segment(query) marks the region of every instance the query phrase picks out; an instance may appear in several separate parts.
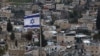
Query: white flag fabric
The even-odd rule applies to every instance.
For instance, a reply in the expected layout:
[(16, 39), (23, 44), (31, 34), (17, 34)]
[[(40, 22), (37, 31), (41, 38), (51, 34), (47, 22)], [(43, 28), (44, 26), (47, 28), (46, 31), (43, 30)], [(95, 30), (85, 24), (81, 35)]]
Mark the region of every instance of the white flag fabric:
[(24, 17), (24, 27), (27, 28), (35, 28), (40, 27), (40, 14), (38, 13), (30, 15)]

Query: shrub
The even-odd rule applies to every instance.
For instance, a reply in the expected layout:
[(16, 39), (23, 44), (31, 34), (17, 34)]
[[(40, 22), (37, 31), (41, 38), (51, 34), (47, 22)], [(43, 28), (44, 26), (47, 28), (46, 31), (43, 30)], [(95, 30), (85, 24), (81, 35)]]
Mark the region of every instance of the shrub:
[(13, 40), (15, 39), (15, 33), (13, 31), (10, 36), (10, 39)]
[(27, 32), (26, 36), (25, 36), (27, 40), (31, 41), (32, 39), (32, 31), (28, 31), (30, 32)]
[(7, 31), (10, 32), (13, 30), (13, 27), (10, 20), (8, 20), (7, 25)]

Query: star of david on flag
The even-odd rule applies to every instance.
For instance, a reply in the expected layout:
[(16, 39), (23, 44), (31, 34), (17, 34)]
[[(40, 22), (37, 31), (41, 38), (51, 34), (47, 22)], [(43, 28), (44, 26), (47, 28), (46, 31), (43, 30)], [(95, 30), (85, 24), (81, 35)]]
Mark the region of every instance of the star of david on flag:
[(40, 27), (40, 14), (38, 13), (30, 15), (24, 17), (24, 27), (28, 27), (28, 28), (32, 27), (35, 28)]
[(30, 23), (33, 24), (34, 24), (34, 19), (31, 19)]

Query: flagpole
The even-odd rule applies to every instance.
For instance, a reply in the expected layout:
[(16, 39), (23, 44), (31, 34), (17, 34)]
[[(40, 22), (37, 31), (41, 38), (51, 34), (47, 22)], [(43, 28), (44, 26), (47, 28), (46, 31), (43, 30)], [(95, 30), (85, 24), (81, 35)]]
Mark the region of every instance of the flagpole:
[(43, 33), (41, 33), (42, 29), (41, 22), (41, 17), (42, 9), (40, 7), (40, 47), (39, 52), (39, 56), (42, 56), (42, 38), (41, 34)]

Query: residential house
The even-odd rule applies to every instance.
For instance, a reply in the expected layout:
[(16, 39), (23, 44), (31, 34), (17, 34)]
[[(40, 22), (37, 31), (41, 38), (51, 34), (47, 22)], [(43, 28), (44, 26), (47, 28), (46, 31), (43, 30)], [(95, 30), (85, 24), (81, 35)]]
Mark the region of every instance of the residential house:
[(62, 1), (60, 0), (55, 0), (56, 3), (60, 3)]
[(68, 23), (68, 20), (56, 20), (54, 24), (55, 25), (61, 26), (59, 27), (62, 29), (67, 29), (71, 27), (71, 24)]
[(9, 56), (24, 56), (25, 50), (9, 50)]
[(56, 10), (63, 10), (64, 6), (64, 4), (56, 4)]
[[(38, 52), (40, 52), (39, 49), (34, 50), (32, 52), (33, 56), (39, 56), (40, 53)], [(42, 51), (41, 55), (44, 56), (48, 55), (47, 54), (46, 52), (42, 50)]]
[(25, 15), (31, 15), (32, 13), (32, 11), (30, 10), (25, 10)]
[(1, 10), (0, 15), (0, 17), (7, 17), (9, 19), (11, 17), (13, 17), (13, 13), (3, 12)]
[(39, 8), (39, 6), (37, 5), (33, 5), (32, 7), (32, 11), (40, 9)]
[(85, 46), (84, 47), (86, 55), (97, 56), (99, 56), (100, 54), (100, 43), (88, 43), (83, 45)]

